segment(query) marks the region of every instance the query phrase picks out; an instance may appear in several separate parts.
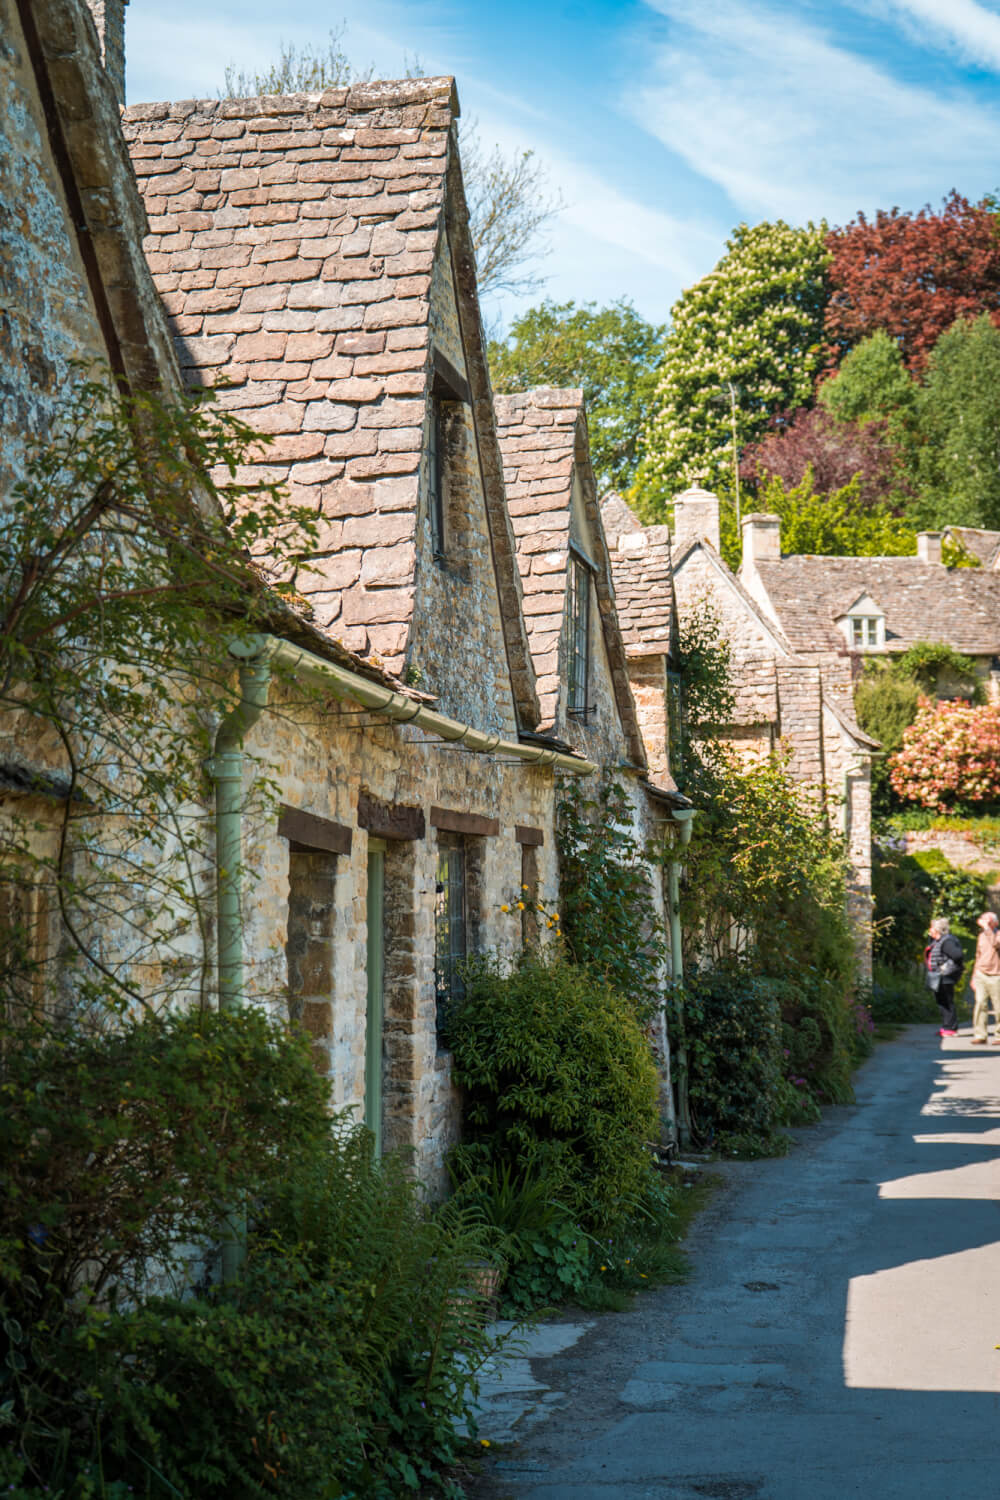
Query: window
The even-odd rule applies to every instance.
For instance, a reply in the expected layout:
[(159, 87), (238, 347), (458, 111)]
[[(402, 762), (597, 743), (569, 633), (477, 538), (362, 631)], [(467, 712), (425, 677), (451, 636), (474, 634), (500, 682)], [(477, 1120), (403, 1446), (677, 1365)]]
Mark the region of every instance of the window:
[(467, 865), (465, 844), (461, 837), (441, 834), (439, 841), (435, 913), (435, 971), (438, 1029), (442, 1029), (452, 1002), (462, 997), (465, 989), (458, 968), (467, 955), (468, 920), (467, 903)]
[(851, 618), (852, 644), (857, 647), (877, 647), (879, 643), (879, 621), (878, 617), (863, 616)]
[(431, 401), (430, 428), (428, 447), (428, 462), (429, 478), (428, 499), (432, 552), (435, 559), (441, 559), (444, 555), (445, 531), (445, 451), (442, 403), (438, 396), (434, 395)]
[(590, 614), (590, 570), (582, 560), (571, 553), (569, 571), (569, 595), (567, 620), (568, 642), (568, 711), (585, 719), (588, 713)]

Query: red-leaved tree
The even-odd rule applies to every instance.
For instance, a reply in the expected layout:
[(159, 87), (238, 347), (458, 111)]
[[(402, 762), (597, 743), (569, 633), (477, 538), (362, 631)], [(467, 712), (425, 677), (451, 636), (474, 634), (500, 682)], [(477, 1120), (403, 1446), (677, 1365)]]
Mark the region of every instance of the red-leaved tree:
[(887, 435), (887, 421), (879, 419), (863, 424), (845, 423), (834, 418), (822, 407), (805, 409), (773, 419), (770, 430), (759, 442), (746, 448), (741, 463), (741, 477), (752, 485), (773, 476), (782, 480), (787, 490), (799, 485), (811, 464), (816, 493), (831, 494), (847, 485), (855, 475), (859, 475), (858, 499), (868, 506), (900, 496), (904, 488), (897, 450)]
[(975, 205), (953, 190), (936, 214), (928, 205), (917, 213), (878, 210), (872, 222), (862, 213), (848, 226), (831, 231), (826, 242), (833, 257), (829, 269), (831, 289), (825, 320), (833, 369), (850, 349), (878, 328), (898, 340), (908, 368), (919, 374), (937, 338), (959, 318), (974, 318), (986, 312), (1000, 327), (1000, 244), (995, 207), (989, 199)]

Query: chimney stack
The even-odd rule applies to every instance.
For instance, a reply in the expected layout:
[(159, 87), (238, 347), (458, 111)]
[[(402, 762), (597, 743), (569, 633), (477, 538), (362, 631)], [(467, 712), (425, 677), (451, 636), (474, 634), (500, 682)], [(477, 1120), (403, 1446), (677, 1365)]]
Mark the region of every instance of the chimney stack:
[(720, 551), (720, 533), (719, 500), (715, 494), (704, 489), (697, 482), (674, 498), (674, 516), (672, 542), (673, 554), (676, 558), (695, 541), (708, 541), (716, 551)]
[(927, 563), (942, 564), (943, 532), (922, 532), (917, 534), (917, 554), (920, 561)]
[(97, 30), (103, 64), (110, 79), (120, 107), (125, 106), (125, 10), (128, 0), (86, 0)]
[(754, 571), (758, 562), (762, 560), (781, 560), (780, 517), (774, 514), (752, 513), (742, 518), (742, 572)]

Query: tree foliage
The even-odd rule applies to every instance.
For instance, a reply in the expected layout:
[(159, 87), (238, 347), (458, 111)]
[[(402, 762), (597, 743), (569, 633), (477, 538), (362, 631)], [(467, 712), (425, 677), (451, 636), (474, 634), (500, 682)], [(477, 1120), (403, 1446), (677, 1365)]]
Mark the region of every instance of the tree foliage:
[(581, 387), (587, 406), (591, 456), (599, 494), (610, 488), (622, 490), (632, 482), (639, 459), (643, 432), (652, 401), (665, 329), (645, 321), (626, 298), (607, 305), (544, 302), (515, 319), (504, 342), (490, 342), (489, 357), (494, 388), (501, 392), (523, 391), (536, 386)]
[(759, 492), (770, 478), (780, 480), (787, 491), (799, 486), (811, 470), (815, 490), (821, 495), (833, 495), (856, 480), (856, 496), (862, 506), (873, 507), (899, 503), (908, 493), (900, 445), (892, 439), (886, 419), (878, 418), (861, 423), (839, 420), (821, 406), (776, 418), (761, 440), (747, 448), (741, 466), (742, 477)]
[(788, 489), (780, 478), (769, 479), (758, 495), (758, 505), (763, 512), (780, 515), (782, 549), (785, 553), (845, 556), (907, 556), (916, 554), (916, 534), (908, 523), (883, 504), (866, 502), (862, 499), (859, 475), (832, 493), (821, 494), (815, 487), (811, 470), (807, 469), (803, 480)]
[(939, 529), (948, 524), (1000, 529), (1000, 331), (985, 314), (973, 320), (958, 320), (938, 340), (928, 358), (925, 379), (917, 395), (910, 461), (919, 490), (919, 514), (923, 523)]
[[(482, 145), (476, 120), (461, 123), (459, 133), (465, 191), (469, 210), (471, 235), (476, 256), (478, 289), (481, 296), (503, 292), (522, 294), (538, 288), (544, 280), (536, 267), (547, 252), (543, 232), (564, 206), (559, 195), (550, 190), (545, 169), (531, 149), (505, 154), (498, 145), (489, 150)], [(260, 70), (246, 70), (232, 63), (225, 68), (224, 98), (242, 98), (270, 94), (311, 93), (371, 80), (373, 69), (357, 70), (343, 46), (346, 22), (331, 30), (325, 46), (281, 42), (277, 60)], [(417, 61), (405, 62), (406, 77), (419, 76), (423, 71)]]
[(878, 329), (898, 344), (908, 369), (922, 371), (937, 340), (956, 320), (985, 314), (1000, 321), (1000, 240), (997, 236), (995, 206), (990, 199), (974, 205), (953, 190), (937, 213), (928, 205), (917, 213), (879, 210), (871, 221), (863, 213), (844, 228), (832, 230), (828, 237), (831, 292), (824, 319), (831, 363), (835, 368), (851, 350)]
[(698, 476), (711, 488), (726, 488), (731, 482), (733, 456), (728, 381), (735, 385), (738, 408), (738, 442), (745, 445), (763, 434), (772, 416), (807, 404), (823, 360), (823, 320), (827, 290), (826, 225), (795, 228), (780, 222), (737, 226), (716, 269), (683, 294), (674, 306), (647, 434), (647, 451), (638, 474), (636, 497), (648, 519), (663, 519), (672, 495)]
[(875, 419), (886, 419), (910, 409), (916, 400), (918, 385), (905, 366), (899, 343), (879, 328), (848, 352), (835, 375), (820, 386), (817, 396), (821, 407), (842, 423), (870, 423)]

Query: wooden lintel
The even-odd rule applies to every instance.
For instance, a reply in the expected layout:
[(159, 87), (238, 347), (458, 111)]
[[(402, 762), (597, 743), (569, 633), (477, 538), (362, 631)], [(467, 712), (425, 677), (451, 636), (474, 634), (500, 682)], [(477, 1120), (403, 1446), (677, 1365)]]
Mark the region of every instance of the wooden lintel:
[(346, 826), (290, 806), (281, 805), (278, 827), (279, 836), (286, 838), (300, 850), (315, 850), (344, 855), (350, 854), (352, 843), (352, 830)]
[(445, 809), (433, 806), (430, 811), (430, 824), (441, 831), (482, 836), (495, 836), (499, 834), (499, 819), (477, 814)]
[(390, 840), (416, 840), (425, 837), (425, 819), (423, 809), (418, 806), (384, 803), (362, 790), (358, 800), (358, 824), (372, 836)]
[(540, 829), (525, 825), (515, 825), (515, 839), (521, 845), (537, 847), (544, 844), (544, 832)]

